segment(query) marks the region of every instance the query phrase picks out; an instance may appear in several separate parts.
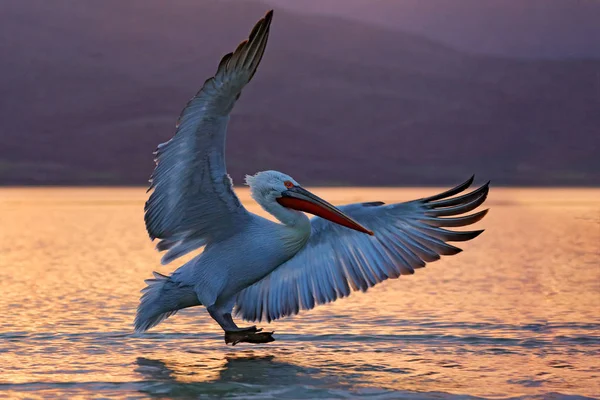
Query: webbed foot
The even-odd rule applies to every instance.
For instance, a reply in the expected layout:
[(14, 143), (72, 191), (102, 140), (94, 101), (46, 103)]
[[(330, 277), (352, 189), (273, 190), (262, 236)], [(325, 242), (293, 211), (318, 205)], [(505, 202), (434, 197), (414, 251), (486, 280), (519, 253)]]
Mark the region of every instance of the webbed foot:
[(268, 332), (262, 332), (261, 333), (262, 329), (257, 329), (253, 326), (254, 330), (252, 331), (245, 330), (243, 331), (225, 331), (225, 343), (234, 346), (239, 343), (243, 342), (252, 343), (267, 343), (275, 341), (272, 335), (274, 331)]
[(236, 327), (229, 328), (225, 331), (234, 333), (233, 332), (237, 333), (248, 332), (254, 333), (262, 331), (262, 327), (261, 329), (257, 329), (256, 326), (254, 326), (242, 328), (235, 326)]

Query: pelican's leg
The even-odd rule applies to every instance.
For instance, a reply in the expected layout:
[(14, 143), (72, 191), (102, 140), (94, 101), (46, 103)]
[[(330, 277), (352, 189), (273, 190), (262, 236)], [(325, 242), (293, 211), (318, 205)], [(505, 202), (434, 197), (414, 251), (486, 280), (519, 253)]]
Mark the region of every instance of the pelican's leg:
[(239, 328), (233, 320), (230, 312), (223, 312), (223, 308), (214, 306), (207, 307), (207, 309), (212, 318), (219, 323), (219, 324), (225, 332), (225, 343), (235, 345), (240, 342), (257, 343), (268, 343), (275, 340), (272, 335), (273, 332), (261, 332), (263, 329), (258, 329), (254, 326), (247, 328)]
[(241, 328), (236, 325), (232, 318), (231, 311), (230, 311), (232, 307), (223, 306), (222, 304), (218, 305), (216, 304), (206, 308), (211, 316), (222, 328), (226, 332), (255, 332), (260, 331), (254, 326), (249, 327), (245, 328)]
[(237, 326), (233, 321), (229, 313), (229, 317), (225, 317), (228, 313), (223, 312), (223, 308), (213, 305), (206, 308), (212, 318), (218, 323), (225, 332), (230, 331), (238, 331), (240, 330)]
[(232, 317), (231, 313), (225, 313), (223, 316), (226, 321), (227, 321), (228, 325), (230, 328), (224, 330), (227, 332), (258, 332), (262, 331), (262, 329), (258, 329), (254, 326), (243, 328), (238, 327), (233, 320)]

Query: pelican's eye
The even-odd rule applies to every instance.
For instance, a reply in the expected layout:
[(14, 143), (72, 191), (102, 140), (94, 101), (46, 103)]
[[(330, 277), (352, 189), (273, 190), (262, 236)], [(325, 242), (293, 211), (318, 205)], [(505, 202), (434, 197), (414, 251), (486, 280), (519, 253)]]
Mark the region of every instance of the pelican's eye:
[(286, 188), (290, 189), (294, 187), (294, 185), (291, 181), (287, 180), (288, 181), (284, 181), (284, 184)]

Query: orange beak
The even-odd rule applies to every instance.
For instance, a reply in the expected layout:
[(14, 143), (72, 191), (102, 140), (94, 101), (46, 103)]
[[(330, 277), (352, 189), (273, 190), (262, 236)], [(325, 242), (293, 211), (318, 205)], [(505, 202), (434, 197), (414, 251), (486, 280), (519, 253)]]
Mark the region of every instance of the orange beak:
[(371, 235), (375, 235), (372, 231), (366, 228), (334, 206), (299, 186), (295, 186), (281, 193), (283, 197), (277, 198), (277, 202), (284, 207), (312, 214), (328, 220), (351, 229)]

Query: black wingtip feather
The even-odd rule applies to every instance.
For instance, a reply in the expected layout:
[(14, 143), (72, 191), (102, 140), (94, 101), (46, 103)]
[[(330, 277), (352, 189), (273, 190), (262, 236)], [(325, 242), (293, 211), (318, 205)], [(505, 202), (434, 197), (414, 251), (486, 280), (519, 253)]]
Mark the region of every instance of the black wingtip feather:
[(464, 191), (471, 186), (474, 180), (475, 176), (476, 175), (472, 175), (468, 180), (458, 185), (457, 186), (439, 194), (428, 197), (421, 199), (422, 202), (432, 202), (438, 200), (444, 199), (451, 196), (455, 195)]
[(477, 237), (482, 234), (485, 230), (476, 230), (474, 231), (451, 231), (454, 233), (452, 236), (448, 241), (457, 242), (465, 241), (469, 241)]
[[(221, 70), (225, 67), (227, 63), (231, 58), (233, 54), (233, 52), (232, 52), (225, 54), (222, 58), (218, 66), (217, 71), (217, 72)], [(240, 46), (246, 43), (248, 41), (244, 41), (240, 43)]]
[(477, 198), (481, 195), (486, 195), (489, 191), (489, 185), (486, 183), (480, 187), (475, 190), (460, 196), (450, 198), (446, 199), (442, 199), (435, 201), (428, 201), (427, 206), (432, 208), (436, 208), (454, 206), (464, 204), (469, 202), (473, 199)]
[(444, 244), (448, 247), (444, 249), (444, 250), (440, 252), (440, 255), (446, 256), (450, 256), (458, 254), (462, 252), (463, 250), (464, 249), (454, 246), (453, 246), (447, 243)]
[(258, 21), (252, 29), (249, 35), (248, 41), (252, 41), (255, 37), (262, 26), (265, 25), (268, 27), (271, 23), (273, 14), (273, 10), (269, 10), (265, 15), (265, 16)]

